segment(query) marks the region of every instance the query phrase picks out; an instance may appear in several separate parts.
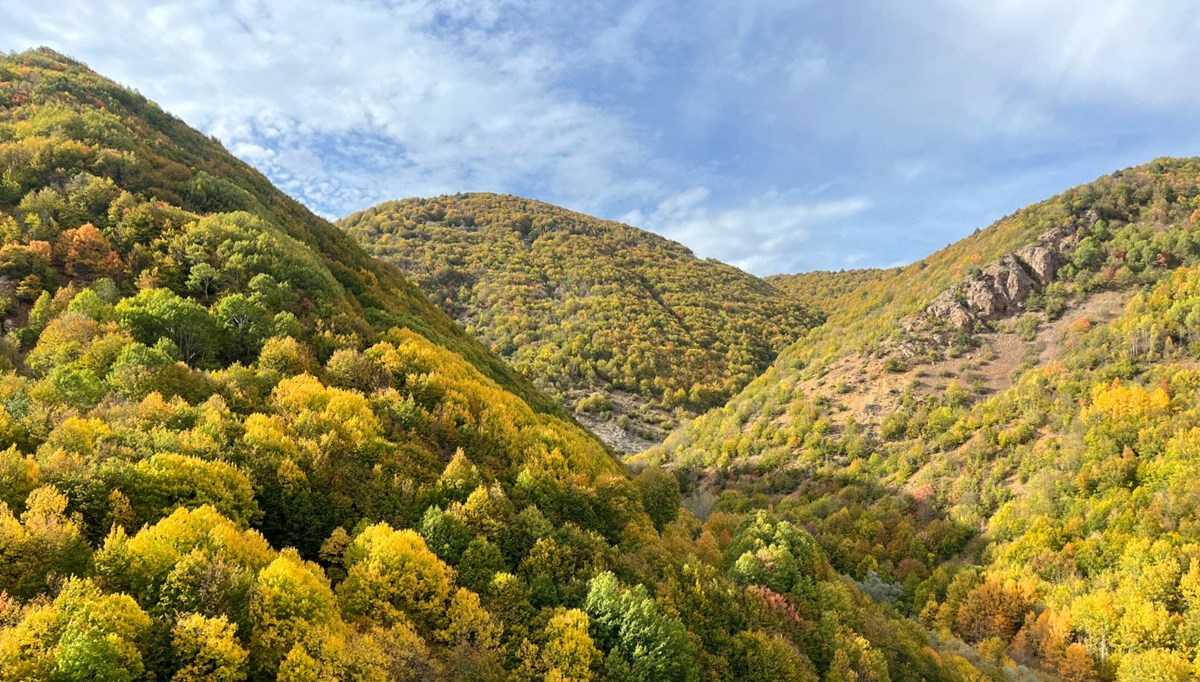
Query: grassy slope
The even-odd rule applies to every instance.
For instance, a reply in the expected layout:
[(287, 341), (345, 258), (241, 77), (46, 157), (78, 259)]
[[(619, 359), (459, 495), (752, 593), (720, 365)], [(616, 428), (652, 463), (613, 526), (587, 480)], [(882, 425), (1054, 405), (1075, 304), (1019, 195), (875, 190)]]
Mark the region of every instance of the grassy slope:
[[(1029, 243), (1048, 230), (1061, 225), (1083, 222), (1086, 213), (1097, 210), (1115, 226), (1154, 218), (1168, 194), (1182, 200), (1188, 187), (1193, 187), (1196, 161), (1167, 159), (1107, 176), (1023, 209), (915, 263), (900, 268), (837, 273), (776, 276), (772, 283), (806, 301), (827, 300), (817, 311), (826, 321), (780, 354), (774, 364), (723, 407), (712, 411), (678, 429), (652, 457), (688, 461), (714, 461), (728, 440), (752, 431), (759, 444), (786, 442), (791, 426), (779, 420), (791, 406), (814, 397), (804, 392), (839, 363), (853, 362), (864, 368), (887, 353), (889, 343), (901, 334), (900, 322), (907, 317), (921, 312), (935, 297), (980, 268)], [(1183, 200), (1172, 205), (1172, 221), (1179, 223), (1191, 213)]]

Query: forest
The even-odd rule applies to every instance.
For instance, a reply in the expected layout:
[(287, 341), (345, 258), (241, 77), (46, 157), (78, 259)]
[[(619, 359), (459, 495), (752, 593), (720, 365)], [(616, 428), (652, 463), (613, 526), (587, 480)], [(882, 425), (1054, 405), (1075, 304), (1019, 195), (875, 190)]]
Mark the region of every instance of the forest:
[(338, 222), (371, 253), (401, 268), (455, 319), (553, 396), (571, 406), (587, 423), (611, 423), (621, 429), (613, 444), (632, 453), (659, 442), (680, 423), (722, 404), (767, 368), (779, 351), (796, 341), (821, 320), (806, 306), (756, 277), (714, 260), (698, 258), (682, 245), (627, 225), (601, 220), (542, 203), (511, 196), (470, 194), (384, 203)]
[[(0, 512), (0, 680), (727, 680), (870, 681), (1002, 679), (1002, 670), (965, 649), (941, 646), (923, 623), (904, 614), (907, 603), (875, 599), (875, 584), (852, 579), (804, 516), (723, 496), (718, 509), (684, 505), (687, 476), (655, 465), (631, 469), (556, 402), (441, 312), (394, 267), (372, 258), (349, 236), (276, 190), (263, 176), (152, 103), (66, 57), (41, 49), (0, 58)], [(965, 578), (926, 593), (939, 605), (976, 590)], [(737, 358), (746, 373), (766, 356)]]
[(638, 229), (510, 195), (466, 194), (389, 202), (333, 223), (314, 215), (209, 137), (73, 59), (42, 49), (0, 57), (0, 680), (344, 680), (952, 682), (1015, 681), (1188, 682), (1200, 672), (1200, 159), (1164, 158), (1111, 174), (1020, 210), (906, 267), (754, 277)]
[[(1015, 675), (1025, 670), (1063, 680), (1192, 680), (1200, 671), (1200, 640), (1195, 629), (1200, 560), (1195, 523), (1198, 394), (1197, 289), (1200, 279), (1200, 160), (1163, 159), (1100, 179), (1019, 212), (916, 264), (892, 270), (775, 277), (776, 285), (808, 300), (831, 300), (828, 324), (783, 353), (775, 365), (727, 405), (687, 425), (645, 459), (674, 467), (689, 498), (715, 509), (765, 508), (811, 532), (837, 570), (900, 608), (944, 641), (960, 641)], [(1045, 232), (1065, 229), (1072, 234), (1055, 276), (1010, 316), (963, 329), (937, 354), (900, 358), (912, 344), (912, 321), (942, 288), (981, 277), (980, 269)], [(866, 400), (885, 410), (855, 408)], [(859, 384), (846, 380), (847, 371), (864, 378)]]

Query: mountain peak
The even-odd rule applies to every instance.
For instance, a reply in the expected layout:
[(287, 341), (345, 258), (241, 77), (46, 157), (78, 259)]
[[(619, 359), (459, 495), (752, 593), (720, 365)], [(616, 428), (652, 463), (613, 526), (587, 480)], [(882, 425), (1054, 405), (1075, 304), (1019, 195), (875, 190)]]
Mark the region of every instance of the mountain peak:
[(438, 303), (538, 383), (576, 409), (577, 416), (621, 450), (634, 453), (662, 439), (679, 420), (719, 405), (766, 367), (779, 349), (800, 337), (816, 320), (806, 308), (761, 280), (718, 261), (696, 259), (690, 250), (652, 233), (533, 200), (509, 195), (475, 193), (388, 202), (349, 217), (339, 223), (376, 255), (403, 268)]

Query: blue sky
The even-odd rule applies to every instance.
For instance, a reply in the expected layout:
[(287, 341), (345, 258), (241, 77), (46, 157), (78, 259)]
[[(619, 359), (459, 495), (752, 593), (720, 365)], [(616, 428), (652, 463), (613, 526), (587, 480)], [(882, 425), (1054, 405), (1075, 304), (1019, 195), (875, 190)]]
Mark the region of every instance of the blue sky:
[(48, 45), (143, 93), (209, 134), (317, 211), (332, 218), (393, 198), (463, 191), (507, 191), (634, 224), (681, 241), (702, 256), (718, 258), (759, 274), (899, 264), (919, 258), (1014, 210), (1110, 171), (1166, 155), (1200, 155), (1200, 4), (1192, 0), (785, 0), (708, 1), (396, 0), (118, 2), (0, 1), (0, 50)]

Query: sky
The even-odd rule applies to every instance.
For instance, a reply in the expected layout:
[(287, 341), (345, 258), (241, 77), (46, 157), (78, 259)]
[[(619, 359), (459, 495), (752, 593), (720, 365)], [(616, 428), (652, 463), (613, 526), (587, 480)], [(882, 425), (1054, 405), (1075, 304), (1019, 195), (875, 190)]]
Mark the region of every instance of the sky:
[(494, 191), (531, 197), (651, 230), (683, 243), (700, 256), (720, 259), (757, 274), (896, 265), (916, 260), (1021, 207), (1113, 171), (1163, 156), (1200, 156), (1200, 3), (1195, 0), (696, 0), (340, 0), (124, 1), (0, 0), (0, 51), (48, 45), (141, 92), (267, 174), (276, 184), (320, 214), (334, 219), (389, 199), (469, 191)]

